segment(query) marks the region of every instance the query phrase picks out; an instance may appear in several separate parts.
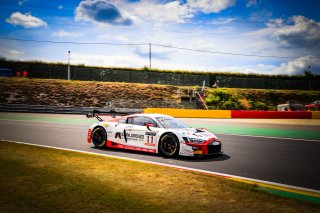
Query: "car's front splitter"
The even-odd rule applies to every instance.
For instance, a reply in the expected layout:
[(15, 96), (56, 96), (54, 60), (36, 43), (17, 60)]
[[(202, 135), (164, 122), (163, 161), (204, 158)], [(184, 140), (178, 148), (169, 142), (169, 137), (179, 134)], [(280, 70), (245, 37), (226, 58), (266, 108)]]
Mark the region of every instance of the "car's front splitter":
[(216, 141), (210, 140), (208, 140), (203, 143), (199, 144), (187, 143), (181, 143), (180, 148), (180, 155), (187, 156), (197, 156), (208, 155), (221, 154), (222, 152), (221, 150), (222, 146), (221, 142), (217, 140)]

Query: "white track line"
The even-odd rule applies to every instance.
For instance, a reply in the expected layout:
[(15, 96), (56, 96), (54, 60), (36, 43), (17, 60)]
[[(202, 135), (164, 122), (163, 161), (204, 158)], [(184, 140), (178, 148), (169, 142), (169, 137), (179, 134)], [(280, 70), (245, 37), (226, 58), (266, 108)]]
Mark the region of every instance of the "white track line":
[(238, 176), (227, 174), (210, 171), (192, 168), (161, 163), (143, 160), (136, 159), (132, 158), (116, 156), (108, 154), (96, 153), (86, 151), (82, 151), (73, 149), (64, 148), (52, 146), (43, 145), (30, 143), (21, 142), (17, 141), (3, 140), (9, 142), (19, 144), (29, 145), (55, 149), (69, 151), (94, 155), (111, 157), (113, 158), (127, 160), (138, 162), (146, 163), (150, 164), (163, 166), (180, 169), (209, 174), (217, 176), (222, 176), (230, 178), (236, 178), (240, 179), (259, 183), (263, 184), (267, 184), (277, 186), (295, 190), (297, 190), (309, 192), (320, 194), (320, 190), (317, 190), (306, 188), (283, 184), (255, 179)]

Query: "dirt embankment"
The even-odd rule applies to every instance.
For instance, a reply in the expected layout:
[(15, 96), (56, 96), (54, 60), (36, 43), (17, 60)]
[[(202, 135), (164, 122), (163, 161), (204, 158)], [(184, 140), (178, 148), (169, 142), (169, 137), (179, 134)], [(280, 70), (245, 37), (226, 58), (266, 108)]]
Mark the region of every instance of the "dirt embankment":
[(177, 92), (178, 87), (157, 85), (105, 82), (81, 81), (74, 81), (47, 79), (5, 78), (0, 78), (0, 103), (15, 104), (46, 105), (58, 106), (99, 107), (134, 107), (141, 108), (149, 106), (162, 105), (166, 105), (172, 107), (180, 107)]
[[(167, 107), (174, 108), (193, 108), (197, 106), (188, 100), (181, 102), (180, 98), (177, 94), (177, 90), (187, 87), (182, 87), (166, 85), (143, 84), (107, 82), (83, 81), (72, 81), (52, 79), (37, 79), (15, 78), (8, 78), (0, 77), (0, 104), (19, 104), (40, 105), (63, 106), (88, 107), (127, 108)], [(243, 89), (235, 88), (207, 88), (205, 100), (210, 109), (222, 109), (229, 110), (234, 109), (239, 110), (243, 109), (250, 110), (276, 110), (278, 104), (282, 104), (290, 101), (304, 104), (311, 103), (320, 98), (320, 91), (290, 90)]]

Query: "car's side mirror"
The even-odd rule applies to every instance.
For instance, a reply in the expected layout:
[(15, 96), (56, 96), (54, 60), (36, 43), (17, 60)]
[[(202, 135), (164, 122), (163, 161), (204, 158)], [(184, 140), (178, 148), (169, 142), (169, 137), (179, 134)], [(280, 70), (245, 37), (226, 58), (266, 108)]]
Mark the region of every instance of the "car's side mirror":
[(149, 131), (151, 131), (150, 127), (151, 127), (155, 126), (151, 123), (147, 123), (146, 126)]
[(92, 118), (93, 116), (93, 114), (91, 113), (87, 113), (86, 116), (88, 118)]

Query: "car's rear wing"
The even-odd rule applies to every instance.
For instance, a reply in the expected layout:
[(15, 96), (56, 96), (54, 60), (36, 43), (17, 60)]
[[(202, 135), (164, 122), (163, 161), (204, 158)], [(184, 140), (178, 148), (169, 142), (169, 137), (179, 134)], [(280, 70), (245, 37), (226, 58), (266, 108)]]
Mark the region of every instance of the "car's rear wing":
[(87, 113), (86, 116), (87, 118), (91, 118), (94, 117), (100, 122), (105, 121), (99, 116), (102, 115), (109, 115), (113, 117), (114, 119), (117, 116), (122, 116), (132, 114), (130, 113), (121, 112), (117, 112), (114, 110), (106, 111), (95, 110), (94, 109), (92, 113)]

